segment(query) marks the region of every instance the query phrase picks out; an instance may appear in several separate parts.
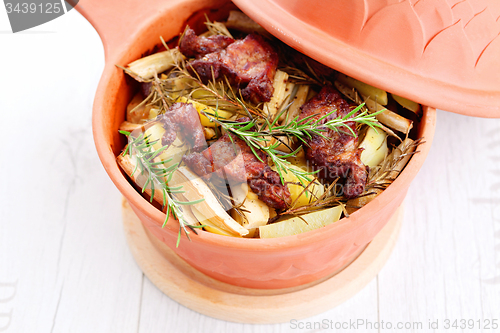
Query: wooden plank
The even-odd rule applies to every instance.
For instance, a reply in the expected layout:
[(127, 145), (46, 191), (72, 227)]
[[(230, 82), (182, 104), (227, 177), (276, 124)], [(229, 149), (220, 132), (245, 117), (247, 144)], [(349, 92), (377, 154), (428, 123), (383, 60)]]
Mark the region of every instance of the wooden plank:
[[(401, 207), (384, 228), (354, 262), (335, 275), (315, 284), (277, 290), (259, 290), (234, 286), (217, 281), (200, 273), (186, 263), (164, 244), (158, 240), (145, 229), (126, 201), (123, 202), (123, 219), (127, 240), (135, 259), (149, 280), (163, 292), (174, 300), (187, 307), (208, 316), (233, 322), (254, 323), (275, 323), (288, 322), (319, 314), (344, 302), (366, 286), (375, 277), (390, 255), (399, 233), (402, 214)], [(141, 306), (141, 312), (146, 308)]]
[[(165, 295), (146, 278), (145, 280), (139, 333), (144, 333), (161, 331), (170, 332), (218, 332), (237, 333), (244, 332), (251, 333), (322, 332), (322, 330), (306, 329), (307, 325), (331, 325), (330, 322), (337, 323), (347, 323), (355, 321), (361, 317), (373, 322), (377, 320), (377, 297), (376, 280), (374, 280), (362, 290), (344, 303), (333, 309), (307, 319), (278, 324), (245, 324), (229, 322), (208, 317), (182, 306)], [(349, 333), (359, 332), (359, 330), (346, 329), (339, 331)]]

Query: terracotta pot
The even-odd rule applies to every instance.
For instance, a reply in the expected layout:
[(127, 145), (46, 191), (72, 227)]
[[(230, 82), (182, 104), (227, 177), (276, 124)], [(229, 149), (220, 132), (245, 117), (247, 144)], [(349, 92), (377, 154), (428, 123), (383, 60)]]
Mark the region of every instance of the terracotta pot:
[(116, 186), (126, 199), (150, 233), (166, 244), (188, 263), (205, 274), (223, 282), (248, 288), (271, 289), (293, 287), (317, 281), (330, 275), (354, 259), (383, 227), (403, 201), (411, 182), (421, 167), (430, 148), (435, 126), (435, 108), (424, 107), (419, 136), (425, 138), (425, 143), (419, 146), (419, 153), (414, 156), (393, 184), (374, 200), (350, 216), (321, 229), (294, 236), (272, 239), (244, 239), (221, 236), (203, 231), (191, 236), (191, 243), (184, 236), (178, 248), (175, 247), (179, 224), (171, 218), (165, 228), (161, 228), (165, 215), (151, 205), (137, 192), (120, 169), (115, 160), (124, 144), (124, 138), (118, 134), (118, 127), (124, 119), (126, 106), (133, 94), (134, 87), (115, 64), (124, 66), (159, 45), (159, 35), (168, 40), (178, 35), (186, 22), (193, 14), (205, 8), (220, 8), (210, 12), (215, 15), (222, 14), (232, 5), (223, 0), (178, 0), (174, 1), (150, 0), (129, 3), (119, 0), (82, 0), (76, 8), (92, 23), (102, 38), (106, 55), (106, 65), (96, 94), (93, 110), (93, 130), (96, 147), (103, 165)]

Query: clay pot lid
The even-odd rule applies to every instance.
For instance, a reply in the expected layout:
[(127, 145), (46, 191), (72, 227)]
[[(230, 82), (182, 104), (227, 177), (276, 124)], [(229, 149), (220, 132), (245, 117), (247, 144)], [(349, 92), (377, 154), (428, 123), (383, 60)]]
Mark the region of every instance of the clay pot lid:
[(282, 41), (320, 62), (355, 78), (425, 105), (466, 115), (485, 117), (500, 117), (500, 0), (352, 0), (232, 0), (241, 10)]

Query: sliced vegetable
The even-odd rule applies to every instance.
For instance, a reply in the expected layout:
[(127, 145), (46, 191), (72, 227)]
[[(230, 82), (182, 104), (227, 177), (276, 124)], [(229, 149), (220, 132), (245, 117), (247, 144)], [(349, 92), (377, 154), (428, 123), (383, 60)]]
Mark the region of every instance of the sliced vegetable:
[[(200, 121), (203, 126), (210, 127), (215, 127), (216, 123), (211, 121), (207, 116), (202, 113), (204, 112), (211, 115), (215, 115), (216, 110), (208, 106), (196, 101), (187, 98), (183, 96), (177, 99), (178, 102), (189, 103), (193, 105), (198, 112), (200, 116)], [(226, 119), (230, 118), (234, 114), (227, 111), (222, 110), (218, 110), (217, 113), (218, 117)]]
[[(176, 163), (180, 163), (184, 154), (189, 148), (185, 145), (178, 135), (176, 138), (167, 149), (163, 151), (160, 155), (156, 157), (156, 160), (169, 161), (163, 164), (164, 167), (168, 167)], [(165, 129), (163, 127), (160, 123), (154, 123), (152, 126), (146, 129), (145, 134), (149, 142), (154, 143), (151, 145), (155, 151), (163, 147), (162, 140), (163, 134), (165, 133)]]
[(200, 212), (195, 208), (191, 206), (192, 207), (189, 207), (192, 213), (198, 222), (202, 225), (204, 225), (204, 229), (207, 231), (218, 234), (226, 236), (236, 237), (236, 235), (226, 231), (216, 226)]
[(351, 214), (371, 201), (379, 194), (383, 191), (382, 189), (374, 188), (375, 189), (370, 189), (369, 194), (364, 195), (353, 199), (350, 199), (346, 204), (346, 209), (349, 215), (350, 214)]
[(263, 226), (259, 227), (259, 232), (260, 238), (272, 238), (288, 236), (299, 234), (308, 231), (320, 228), (335, 222), (339, 220), (343, 210), (341, 206), (330, 208), (323, 210), (306, 214), (286, 220)]
[(139, 130), (139, 129), (144, 127), (144, 125), (143, 124), (128, 122), (130, 121), (123, 121), (120, 125), (119, 130), (122, 131), (131, 132), (135, 130)]
[[(370, 175), (370, 178), (375, 179), (382, 179), (386, 185), (394, 180), (404, 168), (410, 159), (413, 148), (411, 147), (414, 143), (413, 139), (407, 138), (387, 156), (378, 168), (374, 169), (374, 173)], [(374, 199), (379, 194), (383, 191), (381, 188), (370, 188), (361, 196), (347, 201), (346, 206), (347, 212), (350, 214), (362, 207)], [(390, 172), (383, 171), (383, 167), (391, 163), (394, 165), (389, 165)], [(406, 152), (406, 155), (402, 156), (403, 152)]]
[(346, 85), (357, 90), (361, 95), (369, 96), (372, 99), (382, 105), (387, 105), (388, 101), (387, 93), (383, 90), (372, 86), (365, 83), (343, 74), (338, 74), (337, 80)]
[(243, 203), (240, 208), (244, 210), (240, 211), (243, 216), (234, 209), (231, 214), (233, 218), (245, 228), (248, 229), (249, 233), (246, 237), (253, 237), (257, 228), (260, 226), (266, 225), (270, 216), (270, 209), (263, 201), (259, 200), (255, 193), (248, 189), (248, 185), (245, 183), (240, 186), (231, 186), (232, 197), (235, 199), (235, 205)]
[(369, 128), (366, 133), (364, 138), (359, 147), (364, 149), (361, 155), (361, 160), (363, 163), (371, 168), (376, 166), (382, 162), (388, 153), (387, 140), (387, 134), (380, 129), (376, 130), (372, 128)]
[(403, 117), (396, 113), (389, 110), (385, 109), (385, 107), (364, 95), (362, 93), (362, 98), (365, 100), (366, 106), (371, 112), (376, 112), (382, 110), (386, 110), (376, 116), (377, 120), (389, 127), (395, 130), (406, 134), (410, 131), (413, 125), (412, 121), (408, 119)]
[[(312, 184), (307, 183), (301, 184), (299, 180), (295, 175), (290, 172), (284, 173), (283, 174), (286, 183), (291, 195), (292, 202), (294, 203), (293, 206), (295, 208), (307, 205), (312, 202), (316, 201), (325, 191), (324, 186), (317, 180), (313, 181)], [(301, 171), (307, 171), (306, 167), (303, 169), (295, 165), (291, 165), (290, 168)], [(308, 176), (313, 180), (315, 176)], [(307, 187), (307, 190), (304, 189)]]
[[(140, 171), (136, 168), (137, 164), (137, 157), (135, 156), (125, 155), (125, 157), (121, 154), (116, 157), (117, 162), (124, 171), (136, 185), (142, 188), (146, 181), (147, 175), (142, 175)], [(163, 196), (161, 191), (154, 191), (154, 199), (158, 204), (163, 205)], [(152, 190), (148, 187), (143, 191), (150, 196), (152, 195)]]
[(190, 205), (190, 207), (194, 207), (197, 211), (201, 213), (205, 219), (212, 223), (212, 225), (229, 233), (236, 236), (244, 236), (248, 234), (248, 230), (243, 227), (238, 223), (223, 209), (210, 189), (203, 180), (187, 168), (183, 166), (178, 168), (173, 174), (172, 178), (167, 184), (172, 187), (182, 186), (183, 193), (180, 195), (186, 199), (186, 201), (195, 202), (203, 198), (203, 201)]
[(408, 133), (412, 126), (412, 122), (406, 118), (403, 117), (392, 111), (388, 110), (381, 104), (376, 102), (372, 99), (367, 96), (369, 95), (362, 94), (359, 96), (355, 88), (346, 85), (339, 81), (335, 81), (335, 87), (343, 94), (356, 103), (364, 102), (369, 111), (374, 112), (385, 110), (376, 116), (377, 120), (383, 124), (393, 129), (403, 133)]
[[(171, 81), (171, 86), (172, 92), (170, 93), (170, 97), (175, 100), (178, 97), (183, 95), (184, 91), (192, 87), (193, 83), (193, 80), (189, 78), (185, 77), (180, 77)], [(168, 76), (163, 74), (162, 74), (161, 78), (163, 79), (161, 80), (168, 80)]]
[(288, 122), (292, 121), (294, 118), (298, 116), (300, 112), (300, 108), (306, 101), (309, 93), (310, 87), (309, 85), (299, 85), (297, 89), (297, 92), (293, 100), (293, 102), (290, 106), (288, 112)]
[(397, 101), (400, 105), (409, 110), (415, 113), (418, 113), (420, 109), (420, 104), (400, 96), (393, 94), (391, 94), (395, 101)]
[(144, 57), (133, 62), (128, 65), (128, 69), (139, 76), (144, 79), (149, 79), (153, 78), (155, 74), (159, 75), (161, 73), (173, 67), (184, 58), (184, 57), (177, 48), (161, 52), (159, 52), (146, 57)]
[(274, 78), (273, 85), (274, 91), (270, 101), (264, 104), (263, 109), (264, 113), (274, 118), (274, 117), (287, 97), (286, 90), (288, 75), (287, 73), (279, 70), (277, 70)]
[(137, 93), (130, 102), (127, 106), (127, 111), (126, 118), (129, 122), (138, 124), (143, 123), (149, 118), (151, 106), (149, 106), (145, 101), (143, 104), (143, 97), (141, 93)]

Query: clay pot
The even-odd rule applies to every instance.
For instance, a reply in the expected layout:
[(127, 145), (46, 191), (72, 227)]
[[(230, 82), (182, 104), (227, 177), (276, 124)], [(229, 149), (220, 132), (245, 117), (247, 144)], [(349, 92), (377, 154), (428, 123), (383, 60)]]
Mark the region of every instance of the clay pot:
[(124, 119), (126, 106), (134, 92), (134, 86), (114, 64), (123, 66), (139, 58), (159, 44), (159, 35), (168, 40), (178, 35), (187, 21), (204, 20), (202, 15), (192, 16), (203, 9), (212, 8), (209, 12), (212, 16), (224, 15), (233, 5), (224, 0), (178, 0), (174, 1), (146, 0), (128, 3), (120, 0), (87, 0), (80, 2), (76, 8), (90, 21), (99, 33), (104, 44), (106, 59), (105, 67), (96, 95), (93, 108), (93, 133), (98, 154), (109, 176), (151, 234), (172, 249), (190, 265), (209, 276), (227, 283), (243, 287), (263, 289), (272, 289), (294, 287), (318, 281), (330, 275), (351, 262), (380, 231), (403, 201), (411, 182), (421, 167), (430, 148), (435, 127), (436, 111), (432, 108), (423, 106), (423, 115), (418, 135), (425, 138), (425, 143), (419, 146), (419, 153), (414, 156), (393, 184), (374, 200), (350, 216), (321, 229), (294, 236), (272, 239), (244, 239), (227, 237), (202, 231), (197, 236), (192, 234), (190, 242), (184, 237), (176, 249), (178, 223), (172, 219), (162, 228), (165, 215), (155, 208), (136, 191), (116, 163), (115, 158), (125, 144), (124, 139), (118, 132), (118, 127)]

